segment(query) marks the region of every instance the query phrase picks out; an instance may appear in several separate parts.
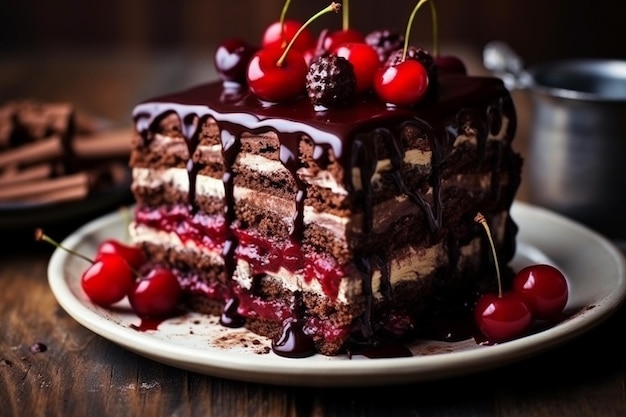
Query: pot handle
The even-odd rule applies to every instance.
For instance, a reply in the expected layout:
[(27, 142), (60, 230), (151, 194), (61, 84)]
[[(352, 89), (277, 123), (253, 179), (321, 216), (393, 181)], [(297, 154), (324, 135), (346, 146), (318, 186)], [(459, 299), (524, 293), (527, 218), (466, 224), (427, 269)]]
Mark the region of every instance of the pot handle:
[(483, 53), (483, 64), (486, 69), (490, 71), (496, 76), (502, 79), (505, 85), (509, 90), (522, 89), (526, 89), (530, 86), (532, 79), (530, 75), (524, 70), (522, 58), (507, 44), (501, 41), (491, 41), (484, 46)]

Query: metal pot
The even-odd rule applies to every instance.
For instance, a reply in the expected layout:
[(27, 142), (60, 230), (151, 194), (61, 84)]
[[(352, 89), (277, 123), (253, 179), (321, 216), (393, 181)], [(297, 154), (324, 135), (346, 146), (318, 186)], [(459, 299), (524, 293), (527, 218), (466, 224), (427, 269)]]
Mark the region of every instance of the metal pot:
[(525, 70), (520, 59), (507, 45), (500, 42), (493, 42), (484, 47), (483, 58), (485, 67), (501, 77), (509, 89), (523, 89), (530, 94), (533, 109), (528, 152), (525, 163), (528, 192), (530, 202), (556, 211), (581, 222), (611, 238), (626, 239), (626, 61), (618, 60), (590, 59), (560, 60), (539, 65)]

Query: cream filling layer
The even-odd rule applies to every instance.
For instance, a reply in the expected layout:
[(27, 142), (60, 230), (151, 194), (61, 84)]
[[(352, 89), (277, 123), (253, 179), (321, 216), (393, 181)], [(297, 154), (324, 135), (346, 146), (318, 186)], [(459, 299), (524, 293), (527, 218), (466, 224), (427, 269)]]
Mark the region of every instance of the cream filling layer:
[[(327, 171), (321, 170), (315, 173), (305, 168), (298, 169), (298, 174), (302, 180), (312, 185), (328, 189), (334, 193), (341, 195), (347, 195), (347, 191), (343, 185), (337, 182), (335, 178)], [(269, 173), (286, 170), (281, 162), (268, 159), (259, 155), (245, 153), (238, 155), (238, 163), (260, 173)], [(425, 151), (414, 149), (405, 151), (404, 162), (422, 169), (430, 170), (432, 151)], [(151, 146), (165, 151), (173, 149), (177, 151), (184, 144), (182, 140), (158, 134), (154, 139)], [(222, 148), (221, 144), (210, 145), (199, 146), (195, 151), (201, 155), (203, 160), (222, 160)], [(373, 184), (380, 182), (381, 174), (391, 168), (391, 159), (383, 159), (378, 161), (375, 172), (371, 180)], [(500, 141), (506, 139), (506, 134), (510, 121), (508, 117), (503, 117), (501, 128), (496, 134), (489, 134), (487, 139), (493, 141)], [(465, 142), (470, 142), (477, 146), (477, 140), (476, 136), (459, 135), (452, 146), (456, 147)], [(362, 189), (362, 182), (359, 169), (353, 169), (352, 176), (353, 184), (356, 189)]]
[[(156, 170), (148, 168), (133, 168), (133, 180), (135, 184), (143, 187), (156, 188), (166, 186), (172, 187), (184, 193), (189, 193), (189, 180), (187, 170), (182, 168), (171, 168)], [(244, 187), (236, 186), (233, 191), (235, 202), (238, 203), (245, 200), (262, 204), (264, 209), (269, 210), (277, 214), (286, 225), (291, 225), (296, 208), (295, 201), (278, 197), (272, 194)], [(360, 215), (349, 218), (315, 210), (311, 205), (306, 205), (303, 210), (303, 221), (305, 225), (314, 224), (325, 229), (341, 240), (345, 238), (348, 228), (353, 228), (357, 233), (360, 229), (361, 219)], [(374, 232), (381, 232), (386, 229), (398, 211), (406, 213), (413, 211), (417, 212), (421, 209), (410, 201), (406, 195), (400, 195), (391, 200), (380, 203), (374, 207), (374, 218), (378, 220), (374, 226)], [(226, 198), (223, 180), (203, 175), (196, 175), (196, 194), (219, 199)], [(476, 178), (467, 175), (455, 177), (454, 183), (469, 182), (485, 190), (491, 186), (491, 176), (486, 175)], [(425, 196), (432, 194), (432, 188), (426, 192)], [(449, 185), (452, 181), (446, 180)]]

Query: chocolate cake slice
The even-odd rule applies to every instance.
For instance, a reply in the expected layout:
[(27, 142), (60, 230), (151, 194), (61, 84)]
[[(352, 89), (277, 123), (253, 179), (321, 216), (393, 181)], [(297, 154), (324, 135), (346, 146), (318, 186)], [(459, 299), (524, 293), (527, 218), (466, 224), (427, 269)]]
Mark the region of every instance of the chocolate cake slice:
[(244, 87), (229, 90), (219, 81), (142, 102), (134, 108), (135, 131), (131, 161), (136, 209), (130, 231), (154, 264), (164, 264), (176, 271), (191, 309), (220, 316), (223, 326), (242, 326), (274, 340), (274, 352), (286, 356), (305, 356), (316, 352), (331, 355), (406, 339), (433, 329), (433, 320), (471, 305), (484, 287), (496, 284), (490, 248), (481, 226), (472, 221), (478, 211), (488, 219), (503, 266), (513, 257), (517, 227), (508, 213), (520, 182), (521, 158), (511, 146), (517, 122), (513, 102), (501, 79), (441, 74), (436, 93), (424, 103), (408, 108), (389, 106), (367, 93), (349, 107), (317, 112), (306, 97), (284, 104), (266, 105)]

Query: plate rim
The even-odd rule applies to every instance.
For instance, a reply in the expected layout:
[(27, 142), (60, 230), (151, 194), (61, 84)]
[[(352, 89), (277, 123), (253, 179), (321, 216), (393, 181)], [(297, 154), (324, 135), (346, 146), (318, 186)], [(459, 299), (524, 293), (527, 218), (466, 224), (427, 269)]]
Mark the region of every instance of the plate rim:
[[(385, 358), (370, 360), (355, 360), (319, 357), (314, 360), (282, 358), (272, 354), (266, 361), (265, 356), (200, 349), (154, 338), (148, 333), (136, 331), (107, 319), (88, 307), (72, 293), (63, 268), (71, 255), (61, 249), (56, 249), (51, 255), (47, 271), (49, 285), (59, 305), (82, 326), (124, 348), (149, 359), (182, 369), (207, 375), (258, 383), (322, 387), (363, 386), (409, 383), (448, 378), (496, 368), (542, 353), (581, 335), (610, 317), (626, 299), (626, 259), (621, 251), (603, 236), (578, 223), (552, 211), (516, 200), (510, 213), (514, 220), (534, 216), (536, 220), (548, 222), (591, 240), (614, 261), (614, 290), (602, 299), (594, 300), (595, 307), (552, 328), (501, 344), (454, 352), (404, 358)], [(117, 211), (93, 220), (78, 229), (63, 240), (62, 245), (74, 249), (88, 236), (123, 220)], [(524, 236), (524, 230), (520, 226), (520, 236)]]

